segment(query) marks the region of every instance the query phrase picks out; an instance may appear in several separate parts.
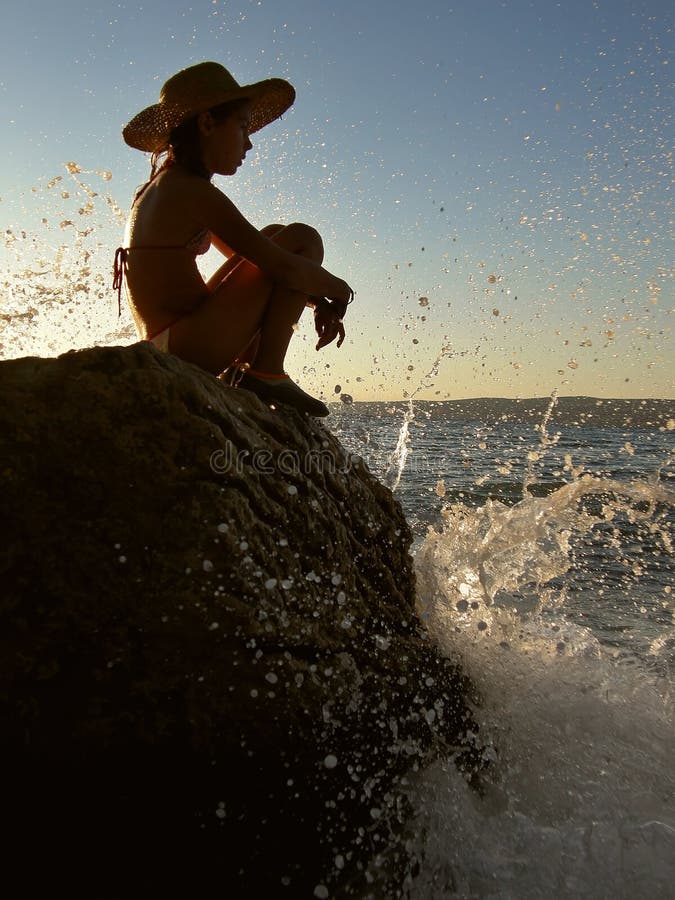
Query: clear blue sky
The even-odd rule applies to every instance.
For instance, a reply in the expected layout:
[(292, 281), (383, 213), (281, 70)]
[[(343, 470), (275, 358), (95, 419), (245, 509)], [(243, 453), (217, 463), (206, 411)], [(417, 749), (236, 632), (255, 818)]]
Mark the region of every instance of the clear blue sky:
[[(130, 341), (129, 319), (116, 320), (114, 299), (107, 287), (111, 255), (121, 236), (120, 214), (147, 173), (147, 159), (123, 145), (120, 129), (141, 108), (156, 101), (162, 82), (181, 67), (209, 58), (223, 62), (241, 83), (279, 75), (296, 85), (297, 103), (282, 119), (254, 137), (255, 150), (237, 177), (218, 182), (253, 222), (308, 220), (324, 234), (328, 267), (349, 280), (358, 293), (344, 347), (314, 354), (310, 322), (304, 323), (288, 363), (293, 376), (330, 396), (336, 383), (358, 398), (500, 396), (591, 394), (601, 396), (674, 396), (671, 319), (673, 247), (668, 195), (672, 149), (673, 43), (672, 4), (658, 0), (465, 0), (411, 4), (260, 0), (175, 2), (31, 2), (16, 4), (0, 33), (0, 86), (4, 165), (0, 177), (3, 247), (3, 315), (15, 315), (0, 334), (3, 356), (56, 352), (101, 341)], [(64, 166), (72, 160), (83, 170), (74, 179)]]

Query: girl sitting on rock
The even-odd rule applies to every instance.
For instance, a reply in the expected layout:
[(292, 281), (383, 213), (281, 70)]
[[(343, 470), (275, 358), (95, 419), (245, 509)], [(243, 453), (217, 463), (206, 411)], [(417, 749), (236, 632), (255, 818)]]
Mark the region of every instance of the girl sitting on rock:
[[(125, 234), (125, 245), (116, 251), (114, 284), (121, 302), (122, 283), (126, 281), (126, 294), (140, 338), (220, 376), (227, 370), (233, 381), (269, 402), (287, 403), (313, 416), (328, 415), (328, 407), (302, 390), (284, 371), (284, 359), (295, 325), (306, 305), (313, 308), (319, 349), (337, 339), (338, 348), (344, 339), (343, 317), (354, 293), (346, 282), (322, 268), (323, 246), (319, 232), (305, 224), (269, 225), (258, 231), (211, 181), (214, 175), (234, 175), (252, 146), (249, 136), (282, 115), (294, 101), (295, 91), (288, 82), (276, 78), (241, 87), (219, 63), (205, 62), (180, 71), (163, 85), (159, 102), (137, 114), (122, 131), (127, 145), (152, 154), (151, 178), (135, 195)], [(213, 245), (228, 259), (207, 282), (201, 276), (195, 259)]]

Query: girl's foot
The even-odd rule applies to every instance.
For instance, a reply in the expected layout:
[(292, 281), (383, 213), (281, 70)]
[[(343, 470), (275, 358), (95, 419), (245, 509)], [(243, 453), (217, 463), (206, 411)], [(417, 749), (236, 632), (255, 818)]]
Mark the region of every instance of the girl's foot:
[(315, 417), (326, 417), (329, 413), (329, 408), (321, 401), (312, 397), (304, 391), (286, 375), (264, 375), (253, 374), (250, 370), (244, 372), (236, 382), (236, 386), (253, 392), (261, 399), (269, 403), (282, 403), (293, 407), (299, 411)]

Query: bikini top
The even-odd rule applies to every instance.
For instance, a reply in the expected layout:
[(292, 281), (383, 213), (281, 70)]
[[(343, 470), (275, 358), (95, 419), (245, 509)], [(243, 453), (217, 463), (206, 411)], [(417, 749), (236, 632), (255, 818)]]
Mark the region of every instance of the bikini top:
[(114, 257), (113, 290), (117, 290), (118, 300), (118, 315), (121, 315), (121, 295), (123, 283), (128, 271), (128, 254), (133, 251), (160, 250), (180, 250), (187, 251), (195, 256), (202, 255), (208, 251), (211, 245), (211, 238), (207, 228), (196, 233), (189, 241), (182, 245), (137, 245), (130, 247), (117, 247)]

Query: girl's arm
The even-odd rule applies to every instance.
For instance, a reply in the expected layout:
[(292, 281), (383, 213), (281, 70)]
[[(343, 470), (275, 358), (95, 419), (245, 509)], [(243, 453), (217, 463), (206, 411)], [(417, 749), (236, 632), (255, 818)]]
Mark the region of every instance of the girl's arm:
[(212, 292), (220, 286), (225, 278), (241, 261), (241, 257), (232, 251), (232, 255), (214, 272), (206, 282), (207, 289)]
[(217, 235), (211, 232), (211, 240), (214, 247), (228, 259), (234, 255), (235, 251)]
[(257, 230), (225, 195), (209, 182), (200, 180), (193, 185), (193, 200), (196, 205), (199, 216), (211, 233), (216, 247), (223, 246), (253, 263), (276, 282), (310, 296), (324, 296), (346, 305), (352, 294), (350, 287), (344, 280), (336, 277), (312, 260), (285, 250)]

